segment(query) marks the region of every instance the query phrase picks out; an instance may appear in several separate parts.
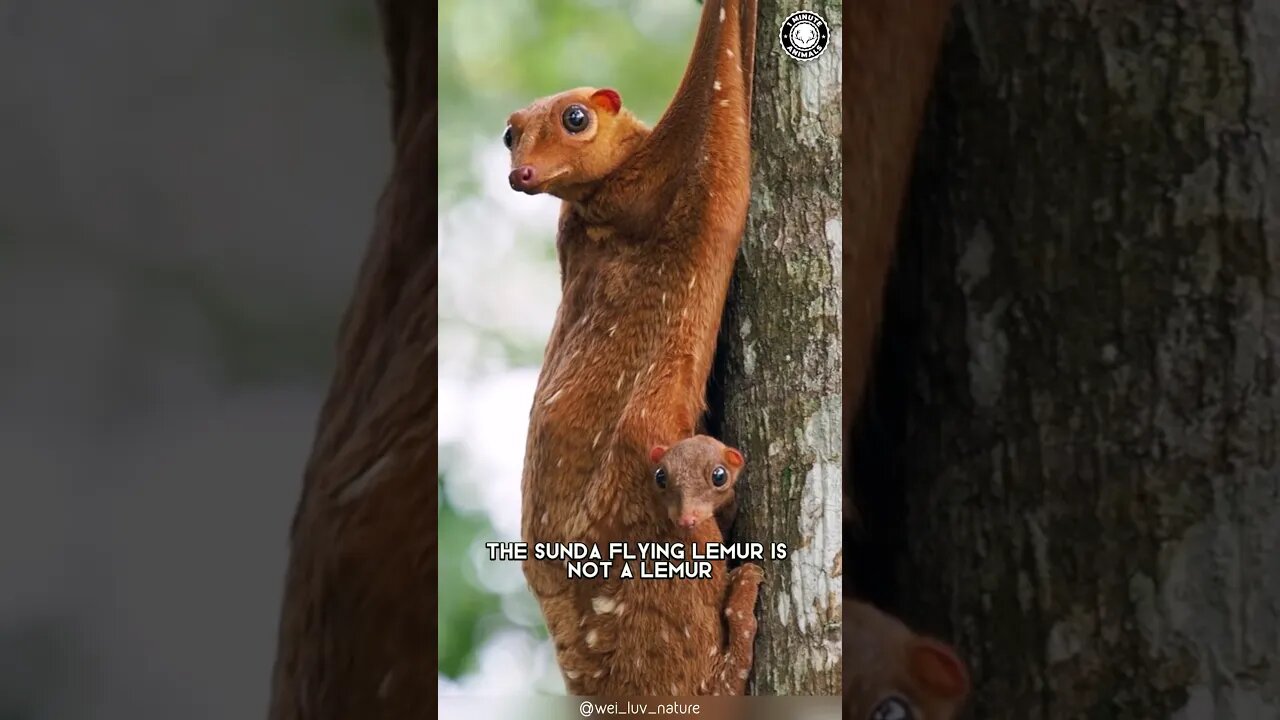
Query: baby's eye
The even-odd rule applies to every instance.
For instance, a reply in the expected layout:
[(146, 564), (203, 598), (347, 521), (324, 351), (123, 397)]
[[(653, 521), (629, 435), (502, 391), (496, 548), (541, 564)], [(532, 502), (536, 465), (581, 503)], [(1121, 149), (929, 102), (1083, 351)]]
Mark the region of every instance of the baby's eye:
[(664, 468), (659, 467), (655, 471), (654, 475), (655, 481), (659, 488), (666, 488), (666, 472)]
[(511, 126), (507, 126), (504, 132), (503, 137), (503, 143), (509, 150), (512, 146), (513, 142), (513, 131)]
[(728, 479), (728, 474), (726, 469), (722, 466), (717, 466), (712, 472), (711, 477), (714, 486), (719, 487), (724, 486)]
[(584, 107), (576, 104), (568, 107), (563, 113), (562, 120), (565, 128), (572, 133), (577, 133), (583, 131), (587, 126), (590, 119)]
[(915, 715), (910, 705), (900, 697), (892, 696), (881, 701), (872, 712), (867, 720), (914, 720)]

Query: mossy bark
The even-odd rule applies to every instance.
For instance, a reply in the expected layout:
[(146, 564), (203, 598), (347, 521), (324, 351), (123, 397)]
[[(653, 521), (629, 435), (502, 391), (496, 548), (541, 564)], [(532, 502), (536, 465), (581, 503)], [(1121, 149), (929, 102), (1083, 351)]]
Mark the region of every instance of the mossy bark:
[(904, 613), (924, 628), (954, 640), (971, 663), (976, 686), (970, 717), (1009, 720), (1280, 717), (1280, 232), (1280, 13), (1275, 4), (1232, 0), (1114, 2), (966, 0), (959, 5), (943, 57), (885, 330), (900, 387), (879, 396), (902, 413), (895, 475), (905, 483), (905, 550), (897, 580)]
[(725, 441), (743, 450), (747, 459), (735, 539), (788, 545), (788, 558), (763, 562), (766, 576), (757, 611), (760, 621), (750, 693), (770, 695), (838, 695), (840, 670), (841, 524), (841, 290), (840, 281), (841, 171), (840, 144), (841, 3), (836, 0), (805, 5), (825, 18), (831, 29), (831, 42), (820, 57), (804, 64), (791, 59), (779, 47), (778, 29), (795, 7), (775, 0), (760, 0), (752, 125), (753, 181), (749, 220), (726, 312), (713, 411)]

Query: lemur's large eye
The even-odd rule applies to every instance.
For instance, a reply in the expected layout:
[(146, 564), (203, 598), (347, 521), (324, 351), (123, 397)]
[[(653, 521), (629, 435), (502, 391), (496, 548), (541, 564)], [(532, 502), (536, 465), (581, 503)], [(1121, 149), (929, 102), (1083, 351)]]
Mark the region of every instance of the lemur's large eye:
[(502, 137), (504, 145), (509, 149), (512, 147), (513, 141), (513, 131), (511, 126), (507, 126)]
[(577, 133), (585, 130), (589, 122), (589, 116), (586, 110), (583, 106), (575, 104), (567, 107), (562, 116), (562, 121), (565, 128), (571, 133)]
[(897, 696), (891, 696), (881, 701), (874, 709), (867, 720), (914, 720), (916, 716), (911, 705), (902, 698)]
[(665, 488), (667, 479), (665, 468), (659, 467), (654, 471), (654, 479), (659, 488)]
[(725, 485), (728, 479), (728, 474), (726, 468), (722, 466), (716, 466), (713, 470), (711, 476), (713, 485), (717, 487), (721, 487)]

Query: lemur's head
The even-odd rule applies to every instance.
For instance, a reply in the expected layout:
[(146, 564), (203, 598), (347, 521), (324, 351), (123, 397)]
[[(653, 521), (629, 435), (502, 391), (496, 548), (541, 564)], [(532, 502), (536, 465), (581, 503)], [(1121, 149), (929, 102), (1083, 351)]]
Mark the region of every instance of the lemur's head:
[(642, 126), (630, 112), (623, 109), (620, 95), (616, 90), (582, 87), (537, 100), (529, 106), (510, 115), (502, 140), (511, 152), (510, 186), (515, 190), (529, 194), (546, 193), (566, 200), (601, 179), (618, 167), (628, 154), (631, 140)]

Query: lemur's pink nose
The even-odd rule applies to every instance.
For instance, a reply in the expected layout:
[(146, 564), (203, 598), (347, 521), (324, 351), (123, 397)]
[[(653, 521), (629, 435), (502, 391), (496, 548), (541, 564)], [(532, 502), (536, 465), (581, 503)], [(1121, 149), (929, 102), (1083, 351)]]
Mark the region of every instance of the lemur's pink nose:
[(526, 190), (532, 183), (535, 177), (535, 171), (533, 167), (527, 165), (512, 170), (509, 175), (509, 182), (512, 188), (516, 190)]

